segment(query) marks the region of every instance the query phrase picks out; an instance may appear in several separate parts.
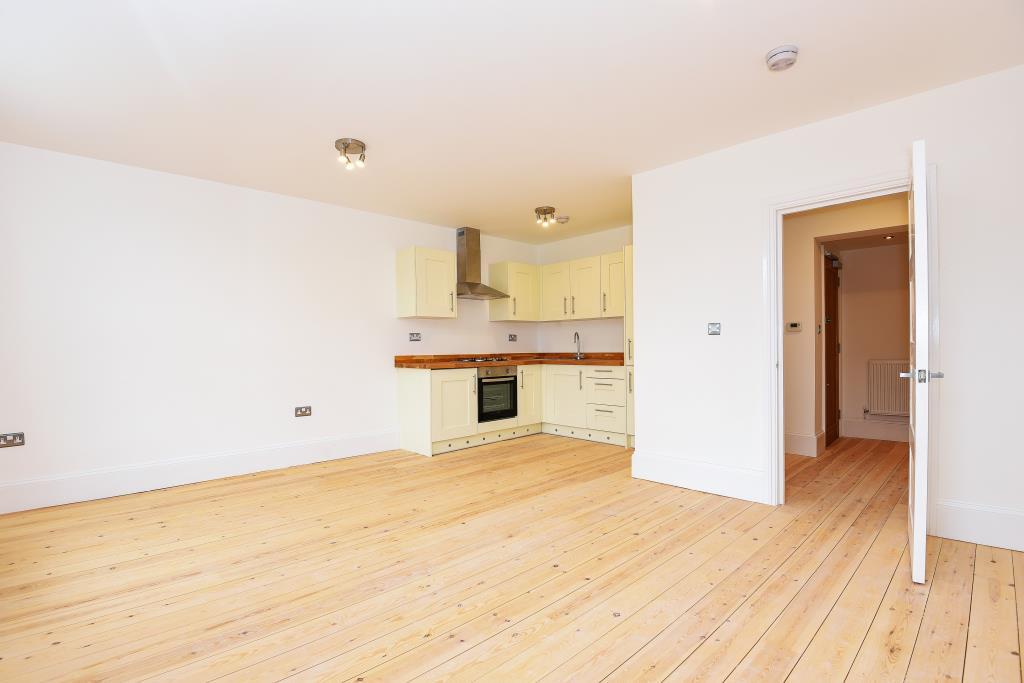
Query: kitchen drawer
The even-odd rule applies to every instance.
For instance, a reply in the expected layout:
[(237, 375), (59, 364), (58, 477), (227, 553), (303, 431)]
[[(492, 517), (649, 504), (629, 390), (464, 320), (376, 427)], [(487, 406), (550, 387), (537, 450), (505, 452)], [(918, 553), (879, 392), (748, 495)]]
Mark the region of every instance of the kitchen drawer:
[(593, 405), (587, 405), (587, 427), (590, 429), (600, 430), (610, 432), (617, 432), (624, 433), (626, 429), (626, 408), (619, 406)]
[(586, 366), (584, 369), (584, 377), (591, 378), (599, 378), (606, 379), (610, 378), (624, 380), (625, 378), (625, 366)]
[(624, 379), (602, 378), (595, 378), (588, 377), (584, 378), (585, 400), (586, 404), (599, 404), (611, 406), (626, 406), (626, 384)]

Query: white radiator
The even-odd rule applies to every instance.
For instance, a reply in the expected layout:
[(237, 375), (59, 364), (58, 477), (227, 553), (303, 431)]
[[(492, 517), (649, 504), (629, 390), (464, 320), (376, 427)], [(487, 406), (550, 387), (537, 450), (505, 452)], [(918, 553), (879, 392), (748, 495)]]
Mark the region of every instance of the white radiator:
[(909, 416), (909, 403), (910, 381), (899, 377), (900, 372), (909, 372), (910, 364), (907, 360), (868, 360), (867, 403), (867, 413), (871, 415), (888, 416)]

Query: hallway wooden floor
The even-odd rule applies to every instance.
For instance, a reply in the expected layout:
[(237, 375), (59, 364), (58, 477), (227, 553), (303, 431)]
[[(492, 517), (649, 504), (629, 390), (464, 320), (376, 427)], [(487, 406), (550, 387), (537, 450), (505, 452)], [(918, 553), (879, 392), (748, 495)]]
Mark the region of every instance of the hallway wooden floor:
[(786, 506), (776, 508), (630, 479), (630, 451), (616, 447), (541, 435), (432, 458), (392, 452), (0, 517), (0, 681), (108, 680), (225, 681), (304, 680), (670, 681), (970, 680), (1020, 681), (1024, 590), (1015, 593), (1015, 576), (1024, 576), (1024, 554), (966, 543), (930, 538), (927, 585), (910, 584), (906, 547), (906, 445), (846, 438), (817, 459), (790, 457)]

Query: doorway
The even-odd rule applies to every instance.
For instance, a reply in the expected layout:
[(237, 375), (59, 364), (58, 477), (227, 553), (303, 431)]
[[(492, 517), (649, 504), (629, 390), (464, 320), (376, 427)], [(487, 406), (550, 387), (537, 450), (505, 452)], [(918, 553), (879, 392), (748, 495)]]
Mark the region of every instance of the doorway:
[(780, 384), (784, 456), (781, 479), (784, 487), (786, 463), (819, 457), (853, 439), (907, 441), (908, 408), (905, 382), (898, 380), (898, 372), (906, 370), (909, 309), (907, 192), (901, 191), (784, 214), (780, 231), (782, 284), (781, 313), (782, 327)]
[(840, 431), (839, 424), (841, 413), (839, 394), (840, 343), (839, 338), (839, 301), (840, 271), (842, 264), (838, 256), (827, 250), (823, 255), (824, 288), (823, 301), (823, 309), (825, 370), (824, 374), (825, 390), (825, 447), (827, 448), (838, 440)]

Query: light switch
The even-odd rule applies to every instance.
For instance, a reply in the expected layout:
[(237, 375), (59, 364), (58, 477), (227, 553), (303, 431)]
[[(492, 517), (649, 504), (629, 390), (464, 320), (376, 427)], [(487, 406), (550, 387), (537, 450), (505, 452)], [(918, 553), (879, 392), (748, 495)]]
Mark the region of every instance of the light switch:
[(721, 322), (709, 322), (707, 327), (708, 331), (708, 335), (721, 335)]

